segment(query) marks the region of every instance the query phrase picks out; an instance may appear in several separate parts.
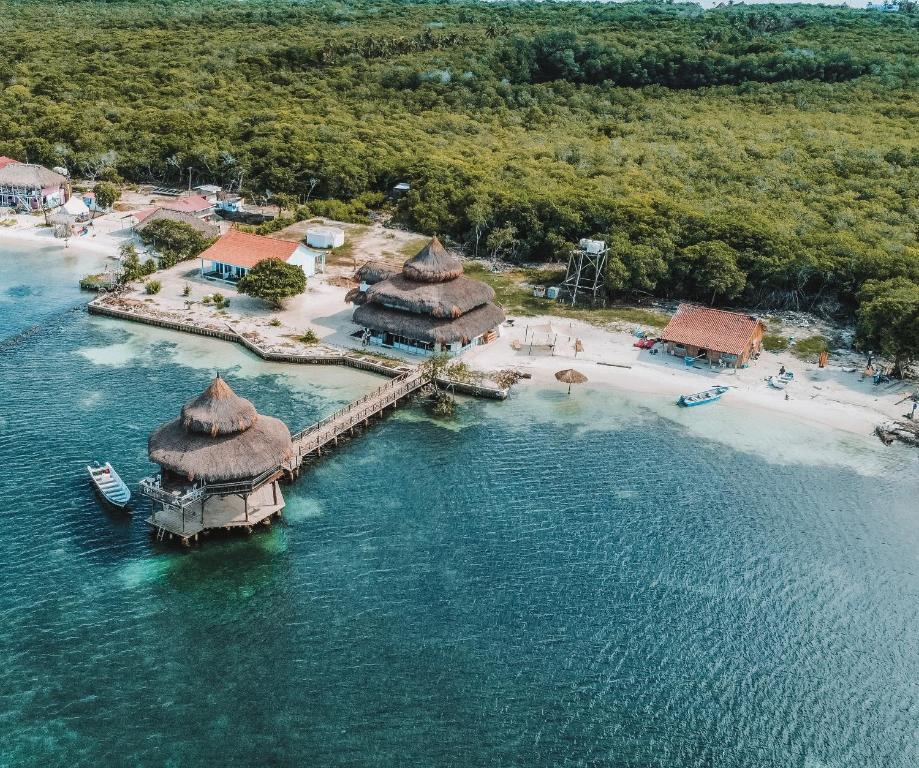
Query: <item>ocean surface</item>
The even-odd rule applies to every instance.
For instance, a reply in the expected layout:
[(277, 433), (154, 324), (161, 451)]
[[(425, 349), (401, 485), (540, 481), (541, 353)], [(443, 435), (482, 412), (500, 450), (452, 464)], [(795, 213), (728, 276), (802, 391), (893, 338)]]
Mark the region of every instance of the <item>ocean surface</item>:
[(201, 547), (184, 552), (152, 542), (143, 523), (143, 502), (133, 519), (101, 511), (87, 485), (85, 463), (108, 458), (131, 483), (154, 470), (145, 457), (146, 434), (202, 389), (217, 369), (261, 410), (299, 428), (379, 383), (373, 376), (332, 368), (265, 365), (233, 345), (88, 316), (75, 280), (100, 260), (52, 247), (35, 251), (0, 246), (0, 575), (0, 766), (425, 766), (751, 766), (914, 768), (919, 762), (919, 467), (915, 453), (731, 410), (729, 403), (683, 415), (669, 403), (580, 388), (572, 395), (525, 385), (506, 403), (463, 401), (455, 420), (435, 421), (418, 404), (403, 409), (317, 464), (285, 493), (289, 503), (282, 523), (247, 538), (212, 538)]

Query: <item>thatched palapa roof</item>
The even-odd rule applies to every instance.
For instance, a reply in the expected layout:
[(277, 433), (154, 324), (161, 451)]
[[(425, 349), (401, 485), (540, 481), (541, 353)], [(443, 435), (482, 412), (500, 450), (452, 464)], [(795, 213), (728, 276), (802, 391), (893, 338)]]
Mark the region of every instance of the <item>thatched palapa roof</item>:
[(280, 466), (294, 455), (289, 429), (280, 420), (258, 414), (251, 402), (235, 394), (226, 382), (218, 376), (203, 393), (183, 405), (181, 417), (158, 427), (148, 438), (149, 458), (163, 469), (192, 481), (223, 482), (251, 479)]
[(141, 232), (154, 222), (161, 220), (170, 220), (186, 224), (207, 239), (212, 239), (220, 235), (220, 227), (204, 220), (190, 213), (163, 208), (157, 208), (134, 227), (135, 231)]
[(382, 262), (368, 261), (356, 271), (355, 276), (358, 281), (372, 285), (398, 274), (397, 270)]
[(462, 263), (460, 259), (448, 253), (437, 237), (434, 237), (418, 254), (406, 261), (403, 267), (403, 274), (408, 278), (415, 281), (431, 283), (437, 283), (455, 279), (461, 276), (463, 272)]
[(489, 303), (483, 304), (455, 319), (443, 319), (415, 313), (391, 309), (377, 304), (365, 303), (355, 309), (353, 317), (354, 322), (365, 327), (385, 330), (391, 333), (431, 343), (450, 344), (457, 341), (465, 343), (500, 325), (505, 319), (504, 312), (496, 305)]
[(419, 282), (411, 280), (405, 275), (397, 275), (371, 286), (366, 292), (366, 302), (415, 313), (430, 315), (436, 318), (457, 318), (495, 298), (495, 292), (491, 287), (482, 282), (463, 277), (458, 277), (442, 283)]
[(65, 176), (50, 170), (41, 165), (13, 162), (0, 167), (0, 186), (47, 189), (47, 188), (66, 186), (68, 180)]
[(455, 342), (467, 343), (501, 324), (505, 319), (503, 311), (493, 303), (495, 292), (488, 284), (462, 276), (462, 260), (449, 254), (435, 236), (417, 255), (405, 262), (402, 273), (390, 275), (372, 284), (365, 292), (352, 292), (347, 295), (357, 305), (353, 317), (355, 323), (364, 327), (428, 343), (451, 344)]

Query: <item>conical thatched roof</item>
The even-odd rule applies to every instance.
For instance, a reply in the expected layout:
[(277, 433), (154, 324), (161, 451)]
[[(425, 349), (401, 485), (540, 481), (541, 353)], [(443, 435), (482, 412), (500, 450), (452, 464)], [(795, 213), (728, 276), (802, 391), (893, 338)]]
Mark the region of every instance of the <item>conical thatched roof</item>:
[(372, 303), (410, 312), (429, 315), (436, 318), (457, 318), (473, 309), (493, 300), (495, 296), (494, 290), (485, 283), (464, 277), (460, 277), (441, 283), (430, 283), (413, 281), (404, 275), (397, 275), (371, 286), (366, 293), (366, 301)]
[(258, 414), (250, 402), (236, 395), (225, 381), (217, 377), (202, 394), (184, 405), (181, 417), (158, 427), (148, 438), (149, 458), (164, 470), (191, 481), (226, 482), (251, 479), (279, 467), (293, 456), (293, 447), (289, 430), (280, 420)]
[(218, 374), (208, 387), (197, 397), (185, 404), (182, 409), (182, 425), (186, 430), (209, 435), (213, 437), (222, 434), (234, 434), (248, 429), (255, 424), (258, 417), (256, 410), (250, 401), (238, 396)]
[(460, 259), (448, 253), (437, 237), (434, 237), (423, 249), (405, 263), (403, 267), (403, 274), (411, 280), (430, 283), (437, 283), (454, 279), (462, 275), (463, 271), (462, 263)]

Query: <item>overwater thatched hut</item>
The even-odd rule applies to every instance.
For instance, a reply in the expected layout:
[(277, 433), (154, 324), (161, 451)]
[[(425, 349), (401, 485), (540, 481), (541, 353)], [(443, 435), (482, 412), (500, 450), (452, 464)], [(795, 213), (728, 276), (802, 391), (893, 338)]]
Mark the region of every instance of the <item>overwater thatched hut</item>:
[(468, 347), (493, 340), (505, 318), (503, 310), (492, 302), (496, 295), (491, 287), (479, 281), (464, 277), (461, 259), (449, 254), (436, 237), (417, 254), (406, 262), (401, 273), (390, 275), (367, 286), (355, 300), (354, 322), (365, 329), (365, 338), (371, 343), (422, 354), (444, 352), (457, 355)]
[(161, 467), (160, 476), (142, 481), (141, 490), (154, 501), (155, 511), (148, 523), (184, 539), (208, 528), (250, 527), (280, 512), (285, 504), (278, 485), (285, 466), (293, 456), (293, 447), (289, 430), (281, 420), (258, 414), (251, 402), (235, 394), (228, 384), (218, 375), (204, 392), (184, 405), (179, 417), (160, 426), (148, 438), (149, 459)]

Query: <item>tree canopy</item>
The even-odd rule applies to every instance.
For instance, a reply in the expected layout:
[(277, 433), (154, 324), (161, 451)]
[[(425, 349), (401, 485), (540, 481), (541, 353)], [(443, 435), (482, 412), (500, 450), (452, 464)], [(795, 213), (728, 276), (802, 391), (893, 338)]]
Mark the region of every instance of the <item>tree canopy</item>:
[(161, 0), (155, 3), (104, 0), (0, 2), (5, 27), (0, 62), (0, 153), (71, 168), (77, 176), (179, 185), (214, 181), (290, 208), (295, 200), (314, 211), (360, 219), (397, 181), (409, 181), (412, 189), (398, 203), (397, 221), (409, 227), (454, 238), (472, 253), (512, 261), (559, 260), (580, 237), (600, 237), (614, 245), (609, 283), (618, 290), (754, 305), (854, 309), (866, 280), (919, 279), (919, 149), (917, 96), (919, 15), (800, 5), (737, 5), (706, 10), (691, 4), (358, 0), (344, 4), (290, 0)]
[(306, 288), (306, 276), (300, 266), (288, 264), (279, 259), (270, 258), (259, 262), (240, 279), (236, 287), (239, 292), (261, 299), (274, 308), (281, 309), (285, 300), (304, 292)]
[(141, 241), (146, 245), (152, 246), (160, 255), (159, 262), (161, 268), (168, 268), (182, 261), (193, 258), (202, 252), (211, 242), (191, 226), (185, 222), (166, 219), (160, 219), (152, 222), (139, 233)]

